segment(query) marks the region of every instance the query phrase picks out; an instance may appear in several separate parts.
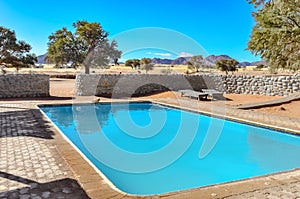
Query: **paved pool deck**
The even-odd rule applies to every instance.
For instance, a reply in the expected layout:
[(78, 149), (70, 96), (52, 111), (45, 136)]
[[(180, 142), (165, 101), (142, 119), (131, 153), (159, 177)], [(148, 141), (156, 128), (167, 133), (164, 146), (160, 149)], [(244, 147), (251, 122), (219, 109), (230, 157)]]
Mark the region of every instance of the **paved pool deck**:
[[(91, 102), (92, 98), (84, 98), (76, 100), (47, 100), (25, 101), (16, 100), (4, 101), (0, 101), (0, 198), (20, 198), (24, 199), (29, 198), (84, 198), (179, 198), (300, 198), (300, 170), (296, 170), (273, 175), (264, 176), (236, 182), (200, 188), (184, 191), (154, 196), (141, 197), (128, 195), (121, 192), (112, 187), (109, 182), (102, 177), (63, 137), (49, 121), (45, 117), (36, 106), (38, 104), (60, 104), (76, 102)], [(221, 115), (225, 115), (224, 117), (276, 128), (283, 128), (291, 132), (300, 133), (300, 119), (270, 115), (250, 110), (241, 110), (234, 108), (227, 107), (226, 109), (221, 105), (212, 107), (197, 101), (181, 98), (177, 99), (165, 98), (153, 99), (152, 97), (151, 101), (173, 105), (193, 110), (199, 110), (208, 114)], [(107, 99), (101, 99), (101, 101), (111, 101)], [(147, 100), (147, 98), (143, 98), (140, 100)]]

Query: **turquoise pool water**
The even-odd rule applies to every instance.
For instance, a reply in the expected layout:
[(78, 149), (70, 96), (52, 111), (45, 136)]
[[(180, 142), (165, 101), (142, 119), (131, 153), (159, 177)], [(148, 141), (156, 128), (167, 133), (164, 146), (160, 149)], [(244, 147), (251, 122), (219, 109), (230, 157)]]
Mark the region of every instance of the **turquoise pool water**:
[[(277, 131), (215, 118), (199, 114), (150, 103), (132, 103), (130, 104), (117, 104), (46, 106), (39, 107), (74, 145), (120, 190), (131, 194), (144, 195), (159, 194), (243, 179), (256, 176), (294, 169), (300, 167), (300, 137), (282, 133)], [(204, 156), (199, 155), (205, 142), (215, 143), (214, 147)], [(206, 139), (207, 132), (221, 129), (220, 133), (215, 134), (219, 136), (212, 136), (215, 140)], [(214, 128), (215, 123), (220, 126)]]

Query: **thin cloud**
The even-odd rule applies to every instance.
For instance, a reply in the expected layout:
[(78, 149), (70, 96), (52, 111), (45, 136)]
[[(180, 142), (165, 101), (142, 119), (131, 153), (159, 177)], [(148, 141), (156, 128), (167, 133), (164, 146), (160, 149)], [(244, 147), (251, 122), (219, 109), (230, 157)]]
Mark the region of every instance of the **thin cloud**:
[(190, 57), (195, 56), (193, 54), (185, 52), (181, 52), (179, 55), (179, 57)]
[(162, 57), (169, 57), (173, 56), (169, 53), (156, 53), (154, 54)]
[(152, 52), (148, 52), (145, 54), (152, 55)]

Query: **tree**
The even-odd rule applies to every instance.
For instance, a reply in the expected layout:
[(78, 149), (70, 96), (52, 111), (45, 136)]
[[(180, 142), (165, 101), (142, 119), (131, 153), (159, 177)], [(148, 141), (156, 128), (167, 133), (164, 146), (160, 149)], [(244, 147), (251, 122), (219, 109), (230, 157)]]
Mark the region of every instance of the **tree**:
[(17, 40), (15, 32), (11, 30), (4, 27), (0, 26), (0, 66), (7, 67), (14, 67), (18, 70), (23, 67), (28, 67), (35, 64), (33, 63), (37, 62), (37, 60), (36, 56), (34, 54), (30, 54), (31, 46), (23, 41), (19, 41)]
[(227, 75), (229, 70), (230, 71), (233, 72), (237, 70), (237, 65), (240, 63), (234, 59), (221, 59), (216, 62), (216, 65), (219, 70), (224, 71), (225, 71)]
[(256, 66), (256, 69), (263, 69), (264, 67), (264, 65), (262, 64), (260, 64)]
[(141, 65), (146, 64), (151, 64), (152, 62), (153, 61), (149, 58), (142, 58), (140, 61), (140, 63)]
[(63, 66), (67, 64), (72, 61), (72, 66), (73, 68), (77, 68), (80, 62), (81, 62), (85, 59), (82, 56), (80, 60), (79, 59), (79, 55), (81, 54), (76, 55), (76, 40), (74, 36), (71, 31), (68, 31), (65, 27), (60, 30), (57, 31), (53, 34), (49, 36), (48, 51), (46, 59), (50, 62), (52, 62), (56, 64), (56, 66)]
[(138, 69), (136, 68), (140, 67), (141, 64), (139, 59), (128, 59), (130, 60), (126, 60), (125, 65), (125, 66), (129, 66), (133, 68), (131, 69)]
[(85, 59), (84, 61), (84, 65), (93, 68), (97, 68), (101, 67), (104, 68), (108, 68), (111, 67), (107, 64), (111, 61), (113, 61), (116, 65), (116, 63), (118, 59), (121, 55), (121, 51), (116, 50), (117, 45), (118, 44), (114, 41), (110, 43), (107, 41), (102, 44), (102, 45), (97, 47), (92, 51), (91, 51)]
[(49, 36), (48, 49), (48, 55), (47, 60), (53, 62), (57, 65), (71, 63), (72, 67), (76, 68), (81, 65), (84, 65), (86, 74), (89, 74), (90, 67), (98, 67), (107, 66), (110, 61), (115, 61), (119, 59), (121, 55), (121, 51), (117, 51), (117, 44), (115, 41), (109, 42), (108, 38), (108, 32), (102, 29), (101, 25), (98, 23), (90, 23), (86, 21), (78, 21), (72, 24), (76, 31), (73, 33), (65, 28), (58, 30), (54, 33)]
[(194, 56), (187, 62), (188, 66), (189, 69), (193, 69), (197, 71), (195, 72), (199, 72), (199, 67), (200, 69), (203, 65), (203, 57), (201, 55), (198, 55)]
[(142, 66), (142, 70), (143, 68), (146, 72), (147, 73), (149, 72), (147, 71), (153, 70), (154, 66), (155, 65), (151, 63), (149, 64), (143, 64)]
[(146, 72), (147, 74), (149, 70), (153, 70), (154, 66), (152, 63), (152, 60), (149, 58), (143, 58), (142, 60), (141, 58), (140, 64), (142, 65), (142, 69), (146, 70)]
[(254, 55), (259, 55), (266, 60), (268, 64), (272, 69), (281, 68), (295, 70), (300, 70), (300, 58), (299, 54), (300, 50), (300, 1), (292, 0), (253, 1), (256, 5), (260, 5), (260, 8), (253, 14), (256, 22), (256, 24), (253, 28), (249, 43), (248, 44), (248, 48)]

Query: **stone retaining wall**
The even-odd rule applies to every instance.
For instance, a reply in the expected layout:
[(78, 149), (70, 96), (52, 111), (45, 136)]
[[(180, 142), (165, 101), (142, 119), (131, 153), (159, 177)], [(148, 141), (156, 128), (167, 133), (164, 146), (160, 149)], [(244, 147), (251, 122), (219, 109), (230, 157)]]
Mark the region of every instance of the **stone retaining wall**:
[(222, 77), (224, 83), (226, 83), (226, 93), (245, 94), (267, 95), (270, 96), (286, 96), (296, 92), (300, 92), (300, 75), (272, 77), (268, 76), (239, 76), (230, 75)]
[(211, 88), (228, 93), (243, 94), (255, 94), (275, 96), (276, 95), (282, 96), (291, 94), (300, 90), (299, 85), (300, 79), (300, 75), (275, 77), (259, 76), (248, 76), (226, 75), (148, 75), (144, 74), (126, 75), (96, 74), (89, 75), (81, 74), (76, 76), (76, 94), (80, 96), (90, 96), (94, 95), (99, 96), (107, 96), (116, 95), (126, 96), (143, 95), (170, 90), (176, 91), (182, 89), (192, 89), (200, 91), (202, 89)]
[(49, 96), (49, 76), (47, 75), (35, 74), (7, 74), (3, 75), (0, 75), (0, 98), (15, 98), (36, 97), (44, 97)]
[[(82, 96), (96, 95), (97, 96), (109, 96), (114, 95), (131, 96), (135, 96), (142, 95), (170, 90), (189, 89), (193, 89), (198, 90), (205, 86), (204, 80), (197, 76), (171, 75), (105, 75), (87, 75), (81, 74), (76, 76), (76, 94)], [(190, 82), (193, 82), (194, 87), (190, 86)]]

